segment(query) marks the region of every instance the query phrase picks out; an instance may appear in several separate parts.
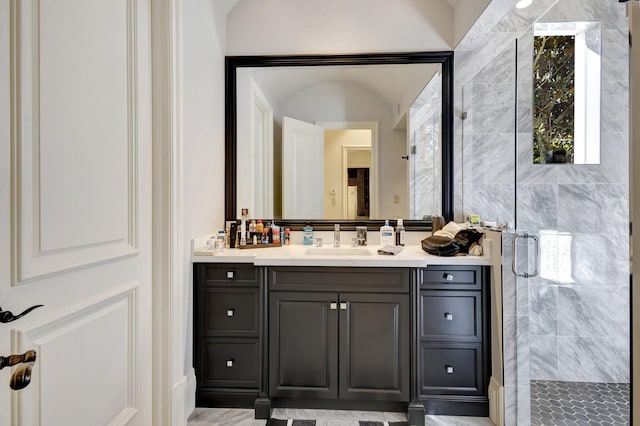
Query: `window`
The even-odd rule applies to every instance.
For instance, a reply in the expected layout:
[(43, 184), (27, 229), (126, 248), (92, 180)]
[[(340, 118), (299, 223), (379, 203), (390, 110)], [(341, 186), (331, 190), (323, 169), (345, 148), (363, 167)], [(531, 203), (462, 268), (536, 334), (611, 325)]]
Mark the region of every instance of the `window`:
[(556, 163), (587, 164), (600, 164), (600, 99), (601, 49), (600, 24), (595, 22), (536, 23), (534, 31), (533, 66), (533, 124), (533, 160), (535, 164)]

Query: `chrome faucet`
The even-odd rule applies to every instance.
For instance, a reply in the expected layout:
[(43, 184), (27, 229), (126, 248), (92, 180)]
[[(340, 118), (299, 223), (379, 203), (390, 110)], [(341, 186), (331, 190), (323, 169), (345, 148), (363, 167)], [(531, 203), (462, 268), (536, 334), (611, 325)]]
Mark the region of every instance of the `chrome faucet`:
[(334, 247), (340, 247), (340, 226), (339, 224), (335, 224), (334, 227)]

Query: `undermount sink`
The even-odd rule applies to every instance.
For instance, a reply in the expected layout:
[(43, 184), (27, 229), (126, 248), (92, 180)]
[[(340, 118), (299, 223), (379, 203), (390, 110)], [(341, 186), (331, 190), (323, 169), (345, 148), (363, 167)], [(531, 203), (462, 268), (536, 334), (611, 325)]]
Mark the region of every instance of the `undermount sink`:
[(331, 256), (369, 256), (373, 254), (367, 249), (365, 248), (333, 248), (329, 247), (325, 248), (319, 247), (309, 248), (305, 251), (305, 255)]

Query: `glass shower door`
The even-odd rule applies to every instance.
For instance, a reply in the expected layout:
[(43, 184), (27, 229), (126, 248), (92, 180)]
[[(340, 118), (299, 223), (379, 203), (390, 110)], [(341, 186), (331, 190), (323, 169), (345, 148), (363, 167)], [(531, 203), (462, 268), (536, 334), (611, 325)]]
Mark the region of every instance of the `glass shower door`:
[[(597, 0), (580, 1), (560, 0), (519, 36), (517, 43), (517, 155), (515, 185), (515, 226), (536, 238), (516, 241), (516, 256), (522, 259), (522, 271), (536, 271), (533, 275), (515, 277), (516, 303), (515, 330), (516, 351), (515, 374), (517, 396), (516, 425), (543, 426), (573, 422), (584, 424), (594, 420), (612, 425), (629, 423), (629, 301), (628, 106), (627, 25), (623, 6)], [(541, 24), (548, 30), (553, 27), (575, 33), (572, 87), (566, 90), (576, 98), (572, 107), (575, 149), (586, 136), (579, 132), (580, 91), (596, 90), (603, 100), (596, 104), (599, 123), (598, 134), (587, 135), (592, 139), (599, 135), (599, 164), (569, 164), (564, 157), (546, 164), (534, 163), (534, 150), (542, 136), (531, 130), (540, 128), (540, 114), (536, 111), (541, 101), (535, 91), (542, 86), (539, 79), (543, 72), (536, 63), (540, 50), (537, 38), (549, 37), (549, 32), (537, 35), (534, 28)], [(602, 55), (601, 76), (594, 87), (579, 81), (580, 54), (587, 55), (593, 60)], [(567, 134), (556, 137), (560, 146), (567, 139)], [(580, 53), (579, 37), (585, 40)], [(574, 148), (565, 146), (566, 154)]]

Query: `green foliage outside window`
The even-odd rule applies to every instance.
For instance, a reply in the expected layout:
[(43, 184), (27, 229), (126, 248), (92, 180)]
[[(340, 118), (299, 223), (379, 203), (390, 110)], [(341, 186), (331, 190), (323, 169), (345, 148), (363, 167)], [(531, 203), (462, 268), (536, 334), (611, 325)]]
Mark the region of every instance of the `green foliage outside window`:
[(534, 163), (557, 162), (573, 163), (574, 147), (574, 106), (575, 84), (575, 40), (573, 36), (535, 36), (534, 41), (534, 64), (533, 68), (534, 92), (533, 118), (534, 122)]

